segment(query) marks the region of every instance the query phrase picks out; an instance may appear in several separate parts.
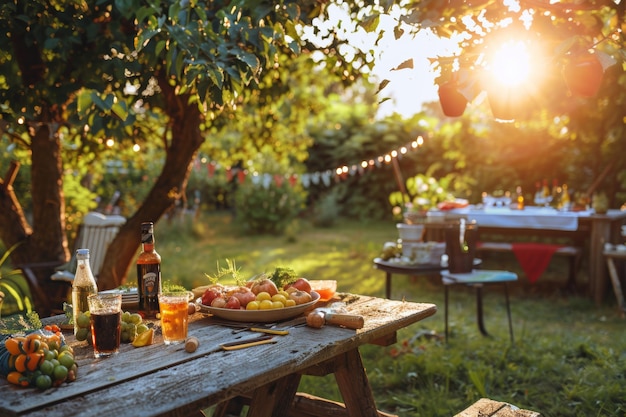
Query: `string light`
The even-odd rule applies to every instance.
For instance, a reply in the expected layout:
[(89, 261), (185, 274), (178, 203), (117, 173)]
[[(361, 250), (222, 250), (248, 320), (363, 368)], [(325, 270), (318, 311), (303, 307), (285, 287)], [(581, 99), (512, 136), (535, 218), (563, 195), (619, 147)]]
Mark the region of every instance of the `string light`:
[[(285, 175), (275, 174), (275, 175), (259, 173), (255, 171), (251, 174), (251, 178), (254, 183), (259, 183), (267, 188), (272, 181), (282, 184), (284, 180), (288, 180), (290, 184), (294, 184), (299, 180), (306, 189), (312, 184), (316, 185), (321, 183), (329, 187), (332, 183), (331, 179), (335, 176), (335, 180), (343, 179), (349, 174), (350, 176), (363, 173), (366, 168), (381, 167), (383, 163), (388, 164), (394, 159), (406, 154), (421, 147), (424, 143), (424, 138), (420, 135), (409, 144), (402, 146), (387, 153), (368, 160), (362, 160), (359, 164), (343, 165), (332, 170), (320, 171), (310, 173)], [(225, 167), (227, 174), (227, 178), (232, 179), (236, 177), (239, 181), (243, 181), (249, 171), (245, 169)], [(218, 168), (222, 168), (219, 164), (213, 161), (209, 162), (203, 157), (198, 161), (202, 164), (206, 164), (209, 171), (209, 175), (213, 176)]]

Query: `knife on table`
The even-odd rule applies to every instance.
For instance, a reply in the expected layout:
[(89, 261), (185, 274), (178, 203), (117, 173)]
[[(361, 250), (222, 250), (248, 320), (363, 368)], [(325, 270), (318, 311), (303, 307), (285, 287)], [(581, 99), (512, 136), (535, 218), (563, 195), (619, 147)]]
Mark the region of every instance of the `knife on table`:
[(223, 350), (231, 351), (259, 345), (272, 343), (276, 343), (277, 341), (273, 339), (271, 335), (265, 335), (259, 337), (241, 340), (233, 342), (225, 343), (220, 345)]

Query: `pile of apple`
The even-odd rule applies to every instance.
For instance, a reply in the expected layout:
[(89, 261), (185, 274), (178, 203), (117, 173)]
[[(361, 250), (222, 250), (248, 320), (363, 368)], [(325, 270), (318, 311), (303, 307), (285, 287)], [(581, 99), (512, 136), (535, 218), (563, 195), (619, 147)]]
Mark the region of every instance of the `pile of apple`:
[(202, 296), (202, 304), (208, 306), (219, 308), (250, 310), (260, 310), (275, 309), (289, 307), (307, 303), (313, 300), (312, 290), (309, 281), (305, 278), (299, 278), (293, 282), (287, 284), (281, 289), (269, 278), (264, 277), (246, 282), (246, 285), (232, 286), (226, 286), (219, 284), (214, 284), (207, 288)]

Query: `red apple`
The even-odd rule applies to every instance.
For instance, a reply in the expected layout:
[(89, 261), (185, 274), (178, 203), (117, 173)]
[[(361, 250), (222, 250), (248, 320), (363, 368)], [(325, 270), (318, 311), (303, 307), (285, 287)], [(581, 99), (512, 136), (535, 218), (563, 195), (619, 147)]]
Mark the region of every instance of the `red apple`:
[(224, 297), (220, 296), (217, 296), (211, 303), (211, 307), (220, 308), (225, 308), (226, 303), (226, 299)]
[(251, 301), (254, 301), (256, 297), (255, 295), (249, 288), (245, 287), (240, 287), (239, 289), (234, 292), (233, 292), (232, 296), (236, 297), (239, 301), (241, 306), (244, 307)]
[(213, 300), (221, 295), (221, 293), (216, 289), (207, 289), (202, 296), (202, 304), (208, 306), (210, 306)]
[(300, 291), (303, 291), (307, 293), (310, 293), (312, 289), (310, 284), (308, 280), (305, 278), (298, 278), (297, 280), (292, 283), (286, 285), (284, 289), (286, 290), (291, 287), (291, 288), (295, 288)]
[(236, 310), (240, 309), (241, 305), (241, 304), (238, 298), (234, 296), (230, 296), (226, 301), (225, 308), (232, 309), (236, 309)]
[(278, 293), (278, 290), (274, 282), (267, 278), (265, 278), (254, 282), (251, 288), (251, 290), (255, 295), (261, 292), (267, 292), (272, 296)]

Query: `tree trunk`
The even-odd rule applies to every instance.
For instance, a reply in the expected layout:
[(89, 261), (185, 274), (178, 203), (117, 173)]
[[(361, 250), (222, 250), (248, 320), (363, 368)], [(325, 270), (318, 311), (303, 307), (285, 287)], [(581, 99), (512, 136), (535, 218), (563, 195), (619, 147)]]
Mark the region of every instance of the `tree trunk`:
[(13, 179), (6, 178), (0, 192), (0, 225), (2, 241), (9, 247), (20, 243), (11, 254), (11, 261), (15, 267), (45, 265), (41, 267), (33, 267), (31, 271), (35, 274), (37, 282), (36, 287), (29, 282), (35, 308), (41, 316), (46, 316), (56, 309), (61, 309), (68, 286), (49, 280), (55, 264), (61, 264), (69, 259), (65, 229), (65, 210), (62, 186), (62, 165), (59, 139), (54, 128), (57, 124), (42, 120), (34, 130), (31, 147), (32, 156), (31, 179), (31, 187), (33, 207), (33, 227), (31, 228), (21, 206), (10, 184)]
[[(111, 289), (123, 284), (136, 257), (140, 243), (140, 226), (142, 222), (151, 221), (156, 223), (171, 206), (185, 189), (195, 155), (204, 140), (199, 127), (203, 117), (196, 104), (189, 104), (189, 95), (177, 96), (165, 79), (160, 78), (159, 83), (164, 95), (164, 100), (167, 104), (166, 110), (169, 117), (172, 138), (166, 150), (166, 159), (161, 173), (149, 194), (135, 214), (123, 225), (118, 234), (108, 248), (98, 280), (98, 286), (100, 290)], [(158, 226), (155, 231), (156, 239), (156, 247), (158, 252)], [(130, 276), (128, 284), (135, 284), (134, 276)], [(167, 260), (164, 260), (164, 270), (167, 271)]]

